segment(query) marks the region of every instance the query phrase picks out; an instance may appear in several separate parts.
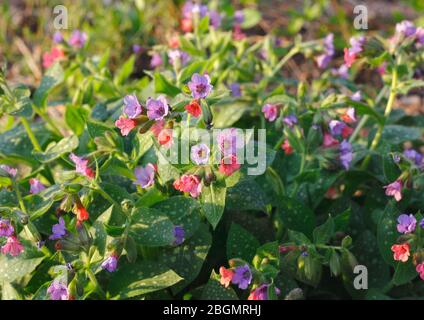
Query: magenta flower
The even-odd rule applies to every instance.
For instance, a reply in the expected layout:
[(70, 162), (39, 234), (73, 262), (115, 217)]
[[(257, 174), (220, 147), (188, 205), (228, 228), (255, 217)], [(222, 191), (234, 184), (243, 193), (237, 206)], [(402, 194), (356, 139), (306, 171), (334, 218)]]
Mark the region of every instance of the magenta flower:
[(233, 277), (232, 278), (232, 283), (238, 285), (239, 289), (247, 289), (252, 280), (252, 274), (250, 269), (248, 265), (246, 264), (242, 266), (240, 266), (235, 268)]
[(50, 296), (51, 300), (69, 300), (69, 294), (67, 286), (62, 281), (55, 279), (50, 285), (47, 290), (47, 292)]
[(125, 105), (124, 112), (130, 119), (133, 119), (137, 117), (141, 114), (142, 110), (142, 108), (135, 94), (132, 95), (126, 95), (123, 100)]
[(146, 103), (147, 113), (148, 118), (152, 120), (158, 121), (163, 120), (166, 115), (168, 115), (169, 110), (168, 103), (165, 97), (161, 95), (156, 99), (148, 98)]
[(74, 47), (80, 49), (84, 46), (88, 38), (86, 33), (79, 30), (74, 30), (76, 31), (73, 31), (69, 40), (69, 44)]
[(40, 192), (46, 189), (46, 188), (39, 180), (35, 178), (31, 178), (29, 181), (30, 187), (30, 192), (31, 194), (35, 194)]
[(174, 226), (174, 238), (175, 236), (174, 245), (176, 245), (177, 246), (183, 243), (185, 238), (185, 232), (183, 227), (181, 226)]
[(7, 165), (0, 165), (0, 169), (4, 170), (7, 173), (12, 177), (15, 177), (17, 174), (17, 169), (15, 168), (13, 168)]
[(348, 170), (350, 166), (350, 164), (353, 159), (352, 145), (348, 142), (345, 140), (343, 140), (340, 145), (340, 161), (345, 170)]
[(160, 54), (155, 52), (152, 56), (151, 58), (150, 65), (152, 68), (156, 68), (162, 65), (163, 63), (163, 62), (162, 58)]
[(191, 80), (188, 84), (189, 89), (191, 90), (192, 96), (195, 99), (199, 99), (206, 98), (209, 94), (213, 88), (213, 87), (210, 83), (210, 79), (209, 75), (201, 75), (197, 73), (195, 73), (194, 75), (193, 73)]
[(278, 109), (276, 105), (270, 104), (266, 104), (262, 107), (262, 111), (264, 114), (265, 119), (266, 119), (271, 122), (275, 121), (275, 120), (277, 117), (278, 113)]
[(67, 232), (64, 219), (61, 216), (59, 219), (59, 223), (52, 226), (52, 233), (49, 237), (50, 240), (56, 240), (61, 239), (65, 236)]
[(392, 183), (388, 185), (383, 187), (384, 188), (386, 189), (385, 194), (388, 196), (392, 196), (394, 197), (396, 201), (400, 201), (402, 198), (402, 193), (401, 195), (402, 187), (402, 182), (401, 180), (397, 180)]
[(202, 143), (196, 145), (191, 148), (191, 160), (198, 165), (203, 165), (208, 163), (209, 158), (210, 154), (210, 150), (208, 146), (206, 144)]
[(155, 173), (155, 168), (153, 164), (149, 163), (144, 167), (137, 167), (135, 170), (136, 182), (135, 180), (134, 184), (138, 185), (142, 188), (147, 188), (153, 185), (154, 181)]
[(117, 269), (117, 265), (118, 261), (117, 256), (114, 254), (113, 254), (107, 258), (101, 265), (101, 268), (108, 271), (109, 272), (113, 272)]
[(71, 153), (69, 157), (73, 161), (76, 166), (76, 172), (81, 174), (89, 178), (93, 178), (95, 175), (93, 171), (88, 166), (88, 160), (81, 157), (76, 156), (74, 153)]
[(0, 218), (0, 236), (3, 237), (8, 237), (12, 236), (14, 232), (14, 228), (13, 227), (7, 219)]
[(405, 234), (411, 233), (415, 230), (417, 221), (413, 214), (409, 214), (411, 215), (403, 214), (399, 216), (397, 220), (398, 221), (397, 228), (398, 232)]
[(120, 129), (122, 137), (123, 136), (127, 136), (131, 131), (133, 129), (137, 126), (137, 122), (133, 119), (126, 118), (122, 116), (117, 120), (115, 122), (115, 126)]
[(7, 240), (6, 244), (1, 247), (1, 253), (7, 255), (5, 254), (9, 254), (14, 257), (19, 256), (24, 249), (23, 245), (20, 242), (17, 238), (16, 236), (9, 236), (7, 239)]

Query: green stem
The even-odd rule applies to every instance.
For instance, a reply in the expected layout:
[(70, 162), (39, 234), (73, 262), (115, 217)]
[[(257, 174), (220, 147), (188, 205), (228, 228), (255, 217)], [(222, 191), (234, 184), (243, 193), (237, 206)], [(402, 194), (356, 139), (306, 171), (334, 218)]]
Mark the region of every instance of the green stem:
[(33, 146), (36, 151), (41, 151), (41, 147), (31, 128), (29, 123), (27, 119), (23, 117), (21, 117), (21, 122), (25, 129), (31, 142)]
[(295, 46), (281, 59), (272, 72), (269, 77), (270, 78), (274, 77), (287, 62), (295, 55), (299, 52), (299, 47), (297, 46)]
[(102, 297), (104, 299), (106, 298), (106, 294), (105, 293), (99, 284), (96, 277), (92, 271), (89, 265), (86, 269), (87, 274), (90, 280), (93, 284), (96, 290)]
[[(390, 93), (384, 113), (385, 121), (389, 118), (396, 96), (397, 85), (398, 77), (397, 69), (397, 65), (396, 64), (393, 68), (392, 75), (392, 81), (390, 91)], [(370, 152), (364, 160), (361, 167), (362, 170), (366, 170), (367, 167), (371, 158), (371, 152), (375, 150), (380, 142), (384, 127), (384, 123), (379, 126), (379, 127), (373, 140), (370, 147)]]

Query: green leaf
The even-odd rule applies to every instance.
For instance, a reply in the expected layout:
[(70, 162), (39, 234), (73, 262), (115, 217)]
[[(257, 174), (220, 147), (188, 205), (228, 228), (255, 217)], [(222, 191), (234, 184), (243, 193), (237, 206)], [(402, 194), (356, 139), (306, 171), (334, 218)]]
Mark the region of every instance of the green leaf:
[(381, 255), (386, 263), (390, 265), (395, 265), (395, 262), (393, 258), (393, 254), (391, 250), (391, 246), (396, 243), (399, 236), (397, 229), (397, 222), (396, 220), (399, 214), (399, 213), (394, 204), (391, 201), (386, 207), (383, 213), (377, 226), (377, 241)]
[(412, 261), (408, 261), (404, 263), (400, 262), (396, 262), (395, 272), (393, 276), (393, 283), (396, 285), (402, 285), (410, 282), (415, 279), (418, 275), (417, 271), (415, 270), (415, 266), (410, 262)]
[(103, 137), (106, 132), (113, 132), (113, 130), (107, 125), (103, 123), (95, 121), (87, 121), (87, 129), (90, 136), (93, 139), (97, 137)]
[(383, 140), (391, 144), (399, 144), (408, 141), (421, 140), (421, 129), (419, 128), (402, 126), (400, 125), (386, 125), (383, 130), (382, 136), (382, 140)]
[(155, 91), (157, 93), (163, 93), (169, 96), (174, 97), (180, 93), (181, 93), (181, 90), (177, 87), (170, 83), (164, 76), (159, 73), (155, 73), (154, 75)]
[(201, 300), (238, 300), (237, 295), (231, 287), (226, 288), (219, 283), (218, 276), (213, 270), (211, 276), (206, 285), (204, 286), (201, 297)]
[(283, 197), (280, 202), (278, 213), (283, 221), (283, 222), (287, 228), (293, 230), (301, 232), (307, 236), (311, 238), (313, 230), (315, 226), (315, 216), (313, 211), (303, 204), (294, 199), (286, 197)]
[(181, 196), (175, 196), (169, 198), (154, 205), (154, 208), (166, 215), (175, 225), (183, 226), (185, 233), (185, 239), (189, 238), (196, 232), (199, 227), (201, 219), (200, 218), (200, 211), (201, 207), (198, 201), (197, 201), (192, 198)]
[(148, 246), (163, 246), (170, 245), (175, 241), (174, 232), (174, 225), (169, 218), (160, 211), (152, 208), (138, 208), (133, 212), (131, 220), (133, 221), (130, 230), (130, 234), (139, 245)]
[(374, 118), (379, 124), (383, 124), (384, 122), (384, 117), (382, 116), (372, 108), (368, 105), (360, 102), (349, 100), (348, 103), (354, 107), (357, 114), (360, 115), (368, 115)]
[(214, 229), (215, 229), (219, 222), (225, 209), (226, 188), (218, 185), (217, 183), (211, 183), (208, 187), (204, 186), (201, 195), (203, 211), (207, 219), (211, 224)]
[(114, 82), (119, 85), (124, 83), (129, 77), (132, 73), (134, 69), (135, 59), (135, 55), (131, 55), (130, 57), (122, 66), (117, 72), (114, 79)]
[(197, 277), (201, 270), (206, 258), (212, 242), (212, 238), (210, 233), (206, 224), (201, 224), (196, 233), (188, 240), (181, 245), (171, 248), (165, 248), (160, 251), (158, 265), (166, 265), (185, 279), (172, 288), (173, 293), (177, 293), (191, 283)]
[(329, 242), (335, 231), (335, 224), (333, 219), (330, 215), (325, 223), (319, 226), (314, 229), (313, 234), (314, 243), (317, 244), (325, 244)]
[(232, 223), (230, 229), (228, 233), (227, 244), (226, 246), (227, 250), (227, 259), (235, 258), (239, 258), (247, 261), (251, 261), (255, 255), (256, 251), (260, 244), (258, 240), (249, 232), (238, 224)]
[(78, 136), (82, 134), (84, 130), (85, 124), (85, 117), (87, 116), (85, 111), (81, 108), (76, 107), (71, 105), (66, 106), (65, 117), (65, 121), (69, 128)]
[(253, 27), (258, 24), (261, 20), (262, 19), (261, 14), (259, 11), (252, 8), (246, 8), (244, 9), (243, 10), (243, 14), (244, 18), (243, 22), (241, 26), (244, 29), (248, 29)]
[(38, 107), (44, 107), (46, 102), (47, 96), (51, 90), (60, 84), (64, 79), (64, 72), (62, 68), (59, 63), (55, 63), (51, 68), (50, 67), (42, 79), (40, 85), (36, 90), (33, 96), (33, 100), (34, 104)]
[(227, 193), (226, 202), (226, 210), (249, 210), (264, 211), (266, 206), (268, 202), (265, 194), (260, 187), (256, 181), (252, 180), (247, 180), (240, 183), (233, 187), (228, 189)]
[(181, 281), (182, 279), (177, 273), (165, 266), (152, 261), (139, 261), (135, 263), (128, 263), (121, 265), (118, 269), (112, 276), (109, 283), (108, 290), (113, 297), (120, 299), (130, 298), (156, 291), (169, 287)]
[(40, 263), (44, 260), (45, 256), (34, 248), (32, 248), (24, 242), (25, 246), (24, 252), (20, 255), (16, 257), (11, 257), (8, 255), (0, 255), (0, 282), (12, 282), (19, 279), (23, 277), (31, 274)]
[(48, 163), (59, 158), (63, 155), (72, 151), (78, 147), (79, 142), (78, 137), (73, 135), (68, 137), (64, 138), (58, 142), (53, 142), (49, 144), (44, 152), (38, 152), (34, 151), (33, 154), (40, 162), (44, 163)]
[(231, 99), (231, 100), (215, 103), (211, 108), (213, 113), (213, 120), (215, 128), (227, 128), (231, 126), (235, 123), (242, 117), (244, 113), (250, 109), (251, 104), (248, 102)]

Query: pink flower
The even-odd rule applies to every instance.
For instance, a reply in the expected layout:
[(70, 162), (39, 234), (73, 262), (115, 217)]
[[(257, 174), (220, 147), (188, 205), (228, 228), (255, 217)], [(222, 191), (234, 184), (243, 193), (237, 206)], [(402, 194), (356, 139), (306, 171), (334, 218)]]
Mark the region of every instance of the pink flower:
[(231, 176), (235, 171), (239, 170), (241, 165), (236, 161), (238, 161), (236, 156), (234, 155), (229, 155), (231, 156), (224, 157), (221, 161), (221, 163), (219, 167), (219, 172), (220, 172), (227, 176)]
[(173, 130), (168, 128), (166, 129), (161, 130), (157, 138), (160, 145), (165, 146), (163, 147), (169, 148), (173, 143)]
[(348, 48), (344, 48), (344, 58), (345, 64), (349, 69), (352, 65), (354, 61), (355, 63), (356, 58), (356, 54), (351, 52), (350, 52)]
[(416, 266), (416, 270), (419, 274), (421, 279), (424, 280), (424, 262), (421, 263)]
[(387, 65), (387, 62), (383, 62), (383, 63), (376, 68), (376, 69), (380, 76), (383, 76), (385, 74)]
[(189, 104), (185, 106), (186, 111), (193, 116), (197, 118), (198, 117), (201, 115), (202, 111), (202, 110), (197, 100), (193, 100), (193, 101), (189, 103)]
[(127, 136), (130, 132), (130, 131), (136, 127), (137, 123), (135, 120), (123, 117), (122, 115), (115, 123), (115, 126), (121, 130), (121, 134), (124, 136)]
[(35, 178), (31, 178), (29, 181), (30, 187), (30, 192), (31, 194), (35, 194), (40, 192), (46, 189), (46, 188), (39, 180)]
[(136, 181), (134, 184), (138, 185), (142, 188), (147, 188), (153, 185), (154, 181), (155, 172), (155, 168), (153, 164), (149, 163), (144, 167), (137, 167), (135, 170)]
[(332, 135), (326, 132), (325, 132), (323, 136), (323, 147), (326, 148), (334, 146), (339, 144), (338, 140), (332, 137)]
[(76, 172), (77, 172), (87, 177), (88, 178), (94, 178), (95, 175), (92, 169), (88, 167), (88, 160), (85, 159), (77, 156), (73, 153), (70, 154), (70, 159), (75, 163), (76, 167)]
[(406, 244), (394, 245), (391, 248), (391, 249), (394, 254), (394, 260), (398, 261), (405, 262), (407, 261), (410, 255), (410, 247), (408, 243), (404, 243)]
[(179, 191), (184, 192), (190, 193), (190, 195), (194, 198), (198, 197), (200, 195), (202, 188), (201, 182), (199, 177), (195, 175), (190, 175), (184, 174), (186, 175), (183, 175), (173, 183), (174, 188)]
[(266, 119), (271, 122), (275, 121), (276, 117), (277, 119), (278, 111), (277, 106), (272, 104), (266, 104), (262, 107), (262, 111), (264, 114), (265, 119)]
[(396, 201), (400, 201), (402, 198), (402, 193), (401, 195), (402, 187), (402, 182), (401, 180), (397, 180), (389, 185), (382, 187), (386, 189), (385, 194), (388, 196), (392, 196), (394, 197)]
[(64, 58), (65, 54), (64, 53), (61, 49), (57, 47), (53, 47), (50, 52), (45, 52), (43, 55), (43, 62), (42, 64), (44, 68), (48, 68), (52, 65), (57, 61), (63, 58)]
[(73, 31), (69, 40), (69, 44), (74, 47), (80, 49), (84, 46), (88, 38), (86, 33), (79, 30), (74, 30), (76, 31)]
[(221, 276), (220, 281), (221, 285), (222, 285), (227, 288), (230, 284), (232, 280), (234, 273), (231, 269), (226, 269), (224, 266), (220, 267), (219, 272)]
[(7, 238), (7, 242), (1, 249), (2, 254), (9, 254), (14, 257), (19, 256), (24, 249), (23, 245), (20, 242), (16, 237), (17, 236), (11, 236)]
[(288, 140), (286, 139), (285, 138), (283, 145), (282, 143), (281, 148), (285, 151), (283, 152), (287, 155), (289, 155), (293, 153), (293, 149), (290, 144)]
[(17, 174), (17, 169), (15, 168), (13, 168), (7, 165), (0, 165), (0, 169), (1, 169), (6, 172), (12, 177), (15, 177)]

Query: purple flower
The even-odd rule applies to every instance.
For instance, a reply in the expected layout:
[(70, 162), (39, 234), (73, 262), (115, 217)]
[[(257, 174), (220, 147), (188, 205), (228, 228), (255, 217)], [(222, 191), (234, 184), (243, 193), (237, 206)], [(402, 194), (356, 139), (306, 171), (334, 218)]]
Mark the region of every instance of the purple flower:
[(30, 192), (31, 194), (35, 194), (40, 192), (46, 189), (46, 188), (39, 180), (35, 178), (31, 178), (29, 181), (30, 187)]
[(337, 76), (343, 79), (348, 79), (349, 77), (349, 68), (344, 64), (342, 64), (339, 68), (335, 69), (333, 67), (332, 72), (332, 74), (335, 76)]
[(168, 56), (170, 64), (171, 64), (174, 66), (183, 66), (187, 64), (190, 60), (191, 58), (189, 54), (184, 51), (177, 49), (173, 50), (168, 51)]
[(142, 46), (138, 44), (134, 44), (132, 47), (132, 50), (134, 54), (138, 54), (141, 53), (142, 49)]
[(236, 12), (235, 10), (234, 17), (234, 23), (240, 25), (244, 22), (244, 14), (243, 10), (237, 10)]
[(88, 166), (88, 160), (81, 157), (76, 156), (74, 153), (71, 153), (69, 157), (75, 163), (76, 167), (76, 172), (81, 174), (89, 178), (93, 178), (95, 175), (93, 171)]
[(155, 52), (152, 56), (150, 64), (152, 68), (156, 68), (163, 64), (163, 62), (162, 58), (160, 54)]
[(10, 224), (9, 220), (0, 218), (0, 236), (3, 237), (9, 237), (13, 235), (14, 233), (14, 229), (12, 225)]
[(349, 52), (353, 54), (357, 54), (361, 52), (365, 43), (366, 40), (364, 36), (359, 36), (361, 37), (351, 37), (350, 39), (350, 43), (351, 47), (349, 48)]
[(406, 37), (413, 36), (416, 32), (416, 28), (414, 24), (411, 21), (405, 20), (401, 22), (396, 24), (396, 32), (405, 36)]
[(219, 12), (215, 11), (216, 10), (211, 10), (209, 13), (210, 25), (215, 29), (219, 28), (219, 27), (221, 24), (222, 17)]
[(51, 240), (55, 240), (62, 239), (62, 237), (66, 235), (67, 232), (64, 219), (61, 216), (59, 219), (59, 223), (52, 226), (52, 235), (49, 236), (50, 241)]
[(231, 91), (232, 96), (235, 97), (240, 97), (241, 95), (241, 93), (240, 84), (236, 82), (233, 82), (229, 87)]
[(194, 75), (193, 73), (191, 80), (188, 84), (189, 89), (191, 90), (192, 96), (195, 100), (196, 99), (206, 98), (213, 88), (213, 87), (210, 83), (210, 79), (209, 75), (201, 75), (197, 73), (195, 73)]
[(208, 146), (206, 144), (202, 143), (196, 145), (191, 148), (191, 157), (192, 161), (198, 165), (203, 165), (208, 163), (209, 158), (210, 154), (210, 150)]
[(86, 33), (79, 30), (74, 30), (76, 31), (73, 31), (69, 40), (69, 44), (74, 47), (79, 49), (83, 47), (85, 44), (87, 40), (87, 35)]
[(424, 28), (422, 28), (420, 27), (416, 29), (416, 31), (415, 36), (417, 41), (420, 45), (424, 45)]
[(50, 294), (51, 300), (68, 300), (69, 298), (69, 294), (67, 286), (61, 281), (56, 279), (55, 279), (47, 289), (47, 293)]
[(246, 263), (244, 266), (240, 266), (235, 268), (234, 273), (232, 280), (233, 285), (234, 284), (238, 284), (239, 289), (247, 289), (252, 280), (252, 274), (250, 269), (248, 265)]
[(124, 109), (124, 113), (131, 119), (133, 119), (137, 117), (141, 114), (142, 110), (142, 108), (135, 94), (131, 95), (126, 95), (123, 100), (125, 105)]
[(332, 59), (332, 55), (322, 54), (315, 58), (317, 64), (320, 69), (325, 69), (329, 64)]
[(163, 120), (166, 115), (168, 115), (169, 110), (168, 103), (165, 97), (161, 95), (156, 99), (148, 98), (146, 103), (147, 113), (148, 118), (152, 120), (158, 121)]
[(183, 243), (185, 238), (185, 232), (182, 226), (174, 226), (174, 235), (175, 239), (173, 244), (177, 246)]
[(227, 128), (220, 132), (217, 136), (218, 147), (224, 156), (225, 157), (232, 156), (230, 155), (235, 155), (237, 153), (237, 149), (242, 148), (244, 145), (244, 137), (241, 135), (237, 133), (237, 129), (235, 128)]
[(341, 163), (345, 170), (348, 170), (351, 162), (353, 159), (352, 145), (347, 141), (345, 140), (343, 140), (340, 145), (340, 159)]
[(107, 258), (101, 265), (101, 268), (108, 271), (109, 272), (113, 272), (117, 269), (117, 265), (118, 261), (117, 256), (114, 254), (113, 254)]
[(408, 215), (406, 214), (402, 214), (398, 217), (397, 222), (398, 220), (397, 228), (398, 232), (405, 234), (411, 233), (415, 230), (417, 221), (413, 214)]
[(63, 42), (64, 39), (62, 33), (60, 31), (56, 31), (53, 35), (52, 39), (53, 41), (54, 42), (58, 44), (62, 42)]
[(272, 104), (266, 104), (262, 107), (262, 111), (264, 114), (265, 119), (266, 119), (271, 122), (275, 121), (278, 115), (278, 109), (276, 105)]
[(334, 35), (331, 33), (324, 38), (323, 44), (324, 48), (324, 53), (316, 57), (316, 61), (318, 65), (319, 68), (322, 69), (326, 68), (331, 60), (335, 53), (334, 45), (333, 40), (334, 42)]
[(413, 149), (408, 149), (404, 151), (403, 154), (406, 158), (415, 163), (416, 166), (421, 167), (422, 167), (424, 158), (422, 154)]
[(399, 154), (395, 153), (392, 157), (393, 157), (393, 161), (398, 164), (400, 162), (401, 158)]
[(424, 218), (420, 221), (419, 226), (424, 229)]
[[(248, 300), (268, 300), (268, 289), (270, 285), (266, 284), (262, 284), (262, 285), (258, 287), (249, 294)], [(277, 288), (275, 288), (275, 292), (278, 296), (280, 294), (280, 290)]]
[(362, 98), (362, 96), (361, 91), (358, 91), (356, 92), (350, 97), (352, 101), (357, 101), (357, 102), (361, 100)]
[(343, 122), (336, 120), (331, 120), (329, 124), (329, 126), (331, 133), (333, 136), (337, 136), (342, 134), (343, 130), (346, 126), (347, 125)]
[(296, 116), (292, 114), (293, 115), (289, 115), (283, 118), (283, 123), (289, 127), (291, 128), (296, 124), (298, 123), (298, 120)]
[(154, 184), (155, 169), (154, 165), (150, 163), (149, 163), (144, 167), (138, 167), (135, 169), (135, 173), (136, 181), (133, 183), (142, 187), (140, 188), (147, 188)]
[(0, 169), (1, 169), (6, 172), (12, 177), (15, 177), (17, 174), (17, 169), (15, 168), (13, 168), (7, 165), (0, 165)]

